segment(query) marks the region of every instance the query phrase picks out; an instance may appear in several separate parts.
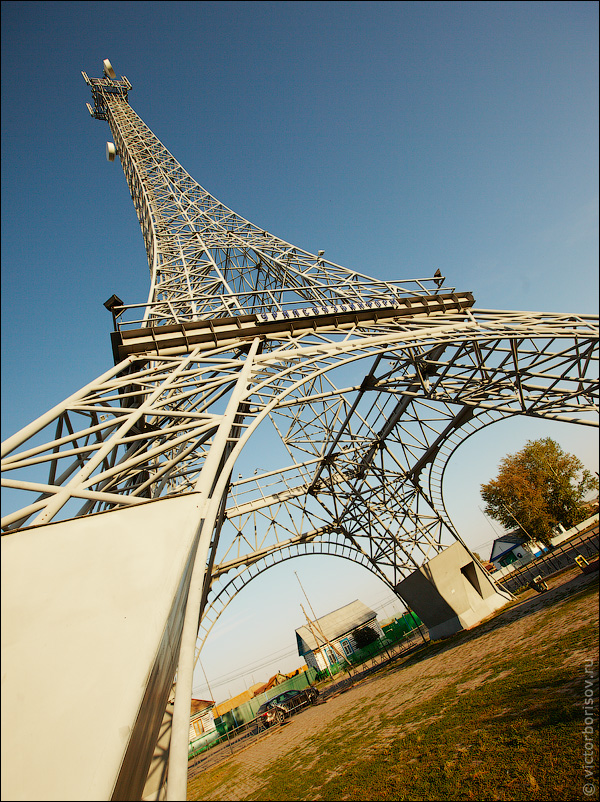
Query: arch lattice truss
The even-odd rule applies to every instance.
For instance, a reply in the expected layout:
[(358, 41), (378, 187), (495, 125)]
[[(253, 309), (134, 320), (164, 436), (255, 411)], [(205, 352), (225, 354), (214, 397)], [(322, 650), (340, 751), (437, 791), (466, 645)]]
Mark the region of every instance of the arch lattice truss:
[(302, 250), (253, 225), (220, 203), (190, 177), (128, 104), (128, 79), (87, 78), (93, 97), (92, 117), (108, 121), (141, 225), (149, 261), (151, 285), (147, 302), (131, 306), (112, 298), (114, 367), (3, 444), (2, 482), (18, 499), (1, 523), (4, 532), (188, 493), (209, 493), (224, 485), (207, 562), (199, 646), (225, 605), (245, 583), (276, 562), (305, 553), (334, 554), (361, 562), (391, 587), (459, 536), (444, 507), (441, 480), (449, 455), (475, 429), (507, 416), (526, 415), (597, 426), (598, 320), (592, 316), (475, 309), (472, 294), (445, 287), (442, 275), (395, 282), (379, 281)]

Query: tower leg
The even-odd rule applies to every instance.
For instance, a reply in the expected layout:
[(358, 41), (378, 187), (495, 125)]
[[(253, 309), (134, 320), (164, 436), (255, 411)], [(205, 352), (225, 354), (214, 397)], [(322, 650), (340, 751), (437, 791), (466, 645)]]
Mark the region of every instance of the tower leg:
[(142, 796), (142, 802), (164, 802), (166, 795), (167, 770), (172, 726), (173, 710), (173, 704), (170, 700), (167, 705), (159, 733), (158, 739), (148, 773)]
[[(198, 524), (198, 493), (191, 494), (28, 529), (2, 538), (2, 740), (2, 799), (140, 800), (177, 666), (186, 603), (194, 562)], [(44, 722), (44, 747), (36, 752), (36, 772), (31, 771), (30, 758), (36, 722)]]
[(228, 486), (236, 451), (232, 446), (232, 432), (239, 416), (240, 405), (245, 395), (260, 342), (256, 337), (251, 345), (210, 450), (195, 487), (205, 499), (198, 535), (201, 539), (193, 570), (187, 602), (179, 657), (168, 771), (167, 798), (170, 802), (179, 802), (186, 799), (189, 740), (190, 705), (192, 696), (195, 649), (201, 614), (202, 597), (210, 545), (221, 503)]

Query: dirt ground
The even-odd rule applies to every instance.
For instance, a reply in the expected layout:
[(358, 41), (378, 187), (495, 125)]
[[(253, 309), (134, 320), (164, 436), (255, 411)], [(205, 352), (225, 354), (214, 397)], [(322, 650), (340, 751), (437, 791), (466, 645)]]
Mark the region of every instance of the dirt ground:
[[(551, 647), (553, 633), (564, 634), (589, 622), (598, 626), (598, 594), (587, 594), (564, 610), (566, 601), (584, 587), (598, 583), (598, 573), (584, 575), (576, 568), (548, 579), (549, 590), (543, 594), (527, 591), (508, 607), (469, 631), (450, 639), (419, 659), (403, 657), (384, 669), (369, 676), (346, 691), (328, 698), (325, 703), (308, 708), (221, 764), (225, 769), (221, 783), (214, 785), (215, 769), (206, 771), (207, 781), (212, 774), (210, 791), (200, 798), (207, 800), (242, 800), (262, 785), (259, 776), (271, 763), (302, 746), (304, 754), (310, 753), (310, 740), (328, 729), (351, 728), (354, 733), (364, 732), (366, 742), (381, 744), (398, 734), (394, 727), (381, 726), (381, 711), (409, 707), (417, 700), (422, 701), (432, 698), (453, 682), (459, 692), (468, 690), (484, 682), (495, 659), (517, 648), (530, 647), (533, 653)], [(597, 669), (597, 655), (574, 649), (567, 660), (574, 665), (583, 665), (583, 661), (592, 657)], [(199, 776), (197, 768), (190, 770), (189, 779)], [(421, 727), (427, 722), (420, 720), (416, 726)], [(456, 686), (458, 677), (463, 683)]]

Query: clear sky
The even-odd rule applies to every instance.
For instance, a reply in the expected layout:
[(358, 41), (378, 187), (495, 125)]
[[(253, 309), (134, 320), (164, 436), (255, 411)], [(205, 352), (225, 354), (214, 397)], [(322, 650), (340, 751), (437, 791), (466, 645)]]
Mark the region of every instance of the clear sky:
[[(294, 244), (370, 276), (393, 280), (432, 275), (438, 267), (456, 289), (472, 291), (480, 308), (598, 313), (598, 6), (596, 2), (337, 2), (2, 2), (2, 438), (13, 433), (112, 365), (109, 314), (102, 305), (114, 292), (128, 304), (146, 300), (149, 273), (142, 238), (119, 162), (105, 161), (108, 125), (91, 119), (84, 104), (91, 98), (80, 72), (100, 77), (104, 57), (132, 82), (131, 105), (191, 175), (221, 201), (251, 221)], [(272, 568), (236, 597), (217, 625), (201, 659), (216, 702), (274, 673), (299, 667), (293, 630), (304, 623), (298, 574), (318, 616), (359, 598), (385, 617), (400, 608), (382, 584), (363, 569), (340, 559), (309, 557)], [(495, 475), (500, 459), (536, 437), (550, 435), (598, 471), (597, 436), (588, 428), (523, 420), (501, 423), (468, 440), (453, 460), (446, 490), (449, 511), (468, 544), (486, 558), (500, 527), (483, 517), (478, 486)], [(209, 695), (202, 671), (196, 673), (195, 696)]]

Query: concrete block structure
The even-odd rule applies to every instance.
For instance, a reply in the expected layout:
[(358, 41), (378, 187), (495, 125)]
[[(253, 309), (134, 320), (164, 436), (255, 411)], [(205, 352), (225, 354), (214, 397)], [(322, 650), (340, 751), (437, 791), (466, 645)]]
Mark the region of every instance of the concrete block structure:
[[(2, 538), (1, 582), (2, 590), (2, 799), (21, 800), (42, 799), (91, 800), (147, 797), (146, 780), (160, 782), (162, 768), (151, 763), (156, 742), (169, 743), (172, 706), (168, 707), (195, 550), (197, 496), (193, 494), (172, 499), (31, 528)], [(32, 721), (40, 722), (50, 735), (36, 754), (36, 772), (31, 771)]]
[(470, 628), (506, 604), (513, 596), (500, 588), (460, 542), (456, 542), (401, 581), (395, 588), (398, 594), (417, 614), (428, 628), (432, 640), (449, 636), (461, 630)]

